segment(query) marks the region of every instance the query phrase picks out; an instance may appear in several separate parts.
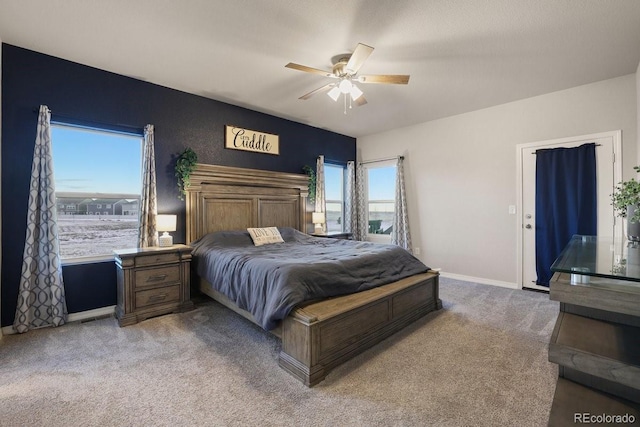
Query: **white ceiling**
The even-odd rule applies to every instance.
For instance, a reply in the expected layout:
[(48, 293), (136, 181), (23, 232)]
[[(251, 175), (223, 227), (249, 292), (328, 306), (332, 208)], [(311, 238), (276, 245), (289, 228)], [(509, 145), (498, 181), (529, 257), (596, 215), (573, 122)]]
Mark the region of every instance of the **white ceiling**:
[[(0, 40), (8, 43), (88, 65), (356, 137), (423, 122), (636, 72), (640, 57), (640, 0), (623, 0), (261, 0), (0, 0)], [(289, 61), (329, 71), (332, 56), (352, 51), (359, 41), (376, 48), (359, 72), (363, 74), (411, 74), (409, 85), (360, 85), (369, 103), (343, 114), (343, 106), (321, 93), (303, 102), (298, 97), (329, 82), (328, 78), (284, 68)]]

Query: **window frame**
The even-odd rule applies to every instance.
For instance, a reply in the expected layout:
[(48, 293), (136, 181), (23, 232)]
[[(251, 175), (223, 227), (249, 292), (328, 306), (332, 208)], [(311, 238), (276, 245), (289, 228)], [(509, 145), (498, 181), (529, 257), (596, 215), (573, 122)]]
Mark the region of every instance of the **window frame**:
[[(111, 128), (107, 125), (102, 125), (98, 126), (81, 124), (71, 120), (67, 121), (52, 118), (50, 124), (53, 131), (53, 127), (74, 129), (85, 132), (118, 135), (129, 137), (139, 138), (140, 142), (140, 173), (142, 174), (144, 158), (143, 154), (144, 146), (144, 131), (140, 129), (123, 130), (122, 128), (117, 129)], [(61, 266), (74, 265), (80, 265), (107, 262), (114, 259), (114, 254), (104, 254), (102, 255), (94, 255), (67, 257), (60, 257)], [(133, 194), (112, 193), (113, 196), (130, 196)], [(57, 204), (56, 202), (56, 216), (60, 217)], [(142, 197), (142, 189), (140, 187), (138, 197)], [(139, 216), (138, 214), (136, 229), (139, 227)], [(54, 139), (52, 134), (52, 145), (55, 144)], [(78, 210), (77, 203), (74, 210)], [(55, 193), (59, 193), (58, 188)], [(124, 249), (122, 248), (112, 248), (115, 249)], [(142, 187), (142, 178), (140, 184)], [(53, 161), (55, 165), (55, 157)]]
[[(340, 169), (342, 177), (341, 184), (340, 192), (341, 196), (341, 200), (330, 200), (325, 198), (325, 206), (329, 203), (339, 203), (341, 208), (341, 220), (339, 233), (344, 233), (346, 204), (345, 200), (346, 188), (345, 189), (346, 181), (346, 165), (330, 162), (325, 161), (324, 167), (325, 169), (325, 197), (326, 195), (326, 172), (327, 168), (333, 168)], [(327, 230), (328, 234), (331, 231)]]
[[(365, 212), (365, 224), (367, 224), (367, 240), (376, 243), (391, 243), (391, 234), (372, 234), (368, 232), (369, 216), (369, 203), (370, 199), (369, 194), (369, 170), (372, 169), (386, 168), (393, 167), (396, 171), (396, 177), (397, 175), (397, 161), (394, 159), (391, 160), (379, 161), (369, 163), (364, 162), (361, 166), (365, 168), (364, 172), (365, 204), (366, 207)], [(394, 180), (394, 197), (395, 195), (395, 178)], [(395, 203), (395, 200), (389, 200), (394, 203)], [(395, 212), (395, 205), (394, 207), (394, 214)]]

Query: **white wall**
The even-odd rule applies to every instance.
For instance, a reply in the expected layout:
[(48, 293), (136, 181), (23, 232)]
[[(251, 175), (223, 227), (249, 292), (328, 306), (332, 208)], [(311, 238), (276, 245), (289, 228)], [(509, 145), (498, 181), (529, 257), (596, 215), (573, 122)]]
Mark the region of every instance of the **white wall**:
[(526, 143), (621, 129), (623, 142), (623, 175), (630, 178), (637, 158), (636, 74), (621, 77), (489, 108), (356, 139), (360, 160), (367, 160), (404, 154), (413, 246), (422, 248), (420, 258), (431, 268), (442, 268), (444, 272), (505, 284), (517, 284), (516, 244), (517, 238), (516, 215), (508, 215), (508, 205), (516, 205), (516, 144)]

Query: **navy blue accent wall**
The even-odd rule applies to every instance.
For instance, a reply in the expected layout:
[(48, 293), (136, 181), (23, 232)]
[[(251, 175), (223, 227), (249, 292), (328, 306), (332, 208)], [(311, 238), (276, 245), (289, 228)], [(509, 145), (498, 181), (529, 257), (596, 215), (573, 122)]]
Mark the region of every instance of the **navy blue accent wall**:
[[(2, 50), (2, 293), (2, 326), (13, 324), (25, 234), (30, 172), (37, 122), (37, 108), (42, 104), (49, 106), (55, 119), (57, 115), (89, 122), (140, 129), (149, 123), (155, 125), (155, 146), (159, 213), (178, 213), (178, 229), (174, 234), (174, 242), (185, 242), (185, 204), (180, 201), (173, 171), (175, 158), (185, 147), (191, 147), (197, 152), (200, 162), (204, 163), (296, 173), (301, 173), (304, 165), (314, 166), (316, 157), (322, 153), (329, 159), (340, 161), (354, 160), (356, 155), (356, 139), (288, 120), (160, 86), (9, 45), (3, 43)], [(63, 268), (69, 313), (112, 305), (116, 302), (115, 265), (111, 262), (94, 264), (69, 266)], [(224, 149), (224, 128), (227, 124), (280, 135), (280, 156)], [(284, 92), (282, 96), (296, 96)]]

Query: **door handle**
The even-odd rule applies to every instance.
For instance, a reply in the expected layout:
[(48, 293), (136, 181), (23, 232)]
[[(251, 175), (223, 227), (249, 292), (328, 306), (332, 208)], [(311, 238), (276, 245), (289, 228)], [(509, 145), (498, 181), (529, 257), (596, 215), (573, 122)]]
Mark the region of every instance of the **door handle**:
[(532, 228), (531, 224), (526, 224), (525, 227), (527, 229), (531, 229)]

